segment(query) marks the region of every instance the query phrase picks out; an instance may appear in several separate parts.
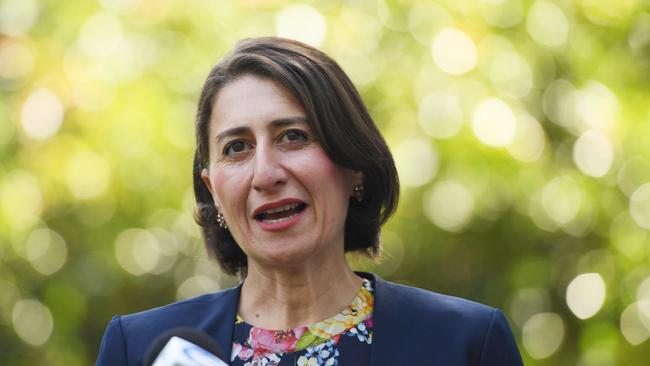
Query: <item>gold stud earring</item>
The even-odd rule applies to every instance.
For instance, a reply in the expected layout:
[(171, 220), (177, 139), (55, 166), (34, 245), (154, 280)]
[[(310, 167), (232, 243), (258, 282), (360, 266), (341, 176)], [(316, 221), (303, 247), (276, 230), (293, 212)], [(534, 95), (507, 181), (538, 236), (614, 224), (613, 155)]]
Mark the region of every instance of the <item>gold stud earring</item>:
[(220, 228), (224, 229), (228, 229), (227, 222), (226, 224), (225, 218), (222, 213), (218, 212), (217, 211), (217, 215), (216, 220)]
[(357, 185), (353, 188), (352, 197), (356, 199), (357, 203), (358, 201), (359, 203), (363, 201), (364, 193), (364, 188), (363, 184), (358, 184), (360, 185)]

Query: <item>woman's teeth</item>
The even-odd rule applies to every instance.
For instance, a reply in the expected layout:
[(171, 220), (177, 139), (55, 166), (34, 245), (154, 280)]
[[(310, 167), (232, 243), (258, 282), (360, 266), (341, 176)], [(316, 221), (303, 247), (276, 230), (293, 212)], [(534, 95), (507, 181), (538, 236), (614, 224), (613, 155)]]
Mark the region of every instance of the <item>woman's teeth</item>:
[(304, 210), (306, 206), (304, 203), (292, 203), (275, 208), (267, 210), (262, 213), (257, 215), (255, 219), (271, 223), (275, 223), (285, 221), (290, 219), (294, 217)]
[(264, 214), (270, 214), (279, 212), (286, 211), (296, 208), (299, 206), (299, 203), (295, 203), (293, 204), (289, 204), (276, 208), (265, 211)]
[(297, 212), (294, 212), (288, 216), (272, 219), (271, 219), (266, 218), (262, 220), (268, 223), (276, 223), (286, 221), (294, 217), (300, 213), (300, 211), (295, 211)]

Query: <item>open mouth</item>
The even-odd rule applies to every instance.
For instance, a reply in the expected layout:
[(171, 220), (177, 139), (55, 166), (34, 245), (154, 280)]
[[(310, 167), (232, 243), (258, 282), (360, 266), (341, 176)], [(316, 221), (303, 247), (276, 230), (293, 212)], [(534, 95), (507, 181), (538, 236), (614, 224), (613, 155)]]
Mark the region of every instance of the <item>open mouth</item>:
[(276, 223), (289, 220), (304, 211), (307, 206), (305, 203), (300, 203), (296, 202), (296, 203), (287, 204), (276, 208), (266, 210), (254, 216), (256, 220), (265, 222), (270, 223)]

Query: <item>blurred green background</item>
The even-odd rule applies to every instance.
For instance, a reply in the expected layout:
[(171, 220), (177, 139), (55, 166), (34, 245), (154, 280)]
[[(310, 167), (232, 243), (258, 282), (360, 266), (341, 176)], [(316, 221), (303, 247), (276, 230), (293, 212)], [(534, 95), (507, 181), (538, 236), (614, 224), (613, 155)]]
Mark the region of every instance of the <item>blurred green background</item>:
[(383, 231), (383, 258), (377, 263), (352, 258), (357, 268), (375, 271), (385, 278), (467, 298), (502, 308), (508, 317), (527, 365), (647, 365), (650, 358), (650, 33), (650, 2), (646, 0), (490, 0), (295, 2), (283, 1), (131, 0), (63, 1), (53, 0), (0, 0), (0, 365), (88, 365), (94, 362), (103, 330), (112, 315), (133, 312), (234, 285), (238, 280), (221, 274), (215, 264), (207, 261), (192, 213), (191, 169), (195, 104), (206, 73), (239, 38), (272, 34), (299, 39), (321, 48), (338, 61), (356, 83), (394, 153), (403, 186), (400, 209)]

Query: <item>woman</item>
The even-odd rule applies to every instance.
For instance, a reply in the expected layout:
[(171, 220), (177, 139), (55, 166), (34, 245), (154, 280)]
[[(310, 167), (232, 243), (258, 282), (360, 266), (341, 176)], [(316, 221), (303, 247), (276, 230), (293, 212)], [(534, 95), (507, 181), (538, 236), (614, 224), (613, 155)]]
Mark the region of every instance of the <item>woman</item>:
[(353, 272), (346, 261), (345, 252), (358, 251), (374, 257), (379, 251), (379, 228), (397, 207), (398, 181), (392, 156), (351, 81), (334, 61), (320, 51), (298, 42), (279, 38), (260, 38), (241, 41), (209, 74), (202, 91), (197, 114), (197, 147), (194, 166), (194, 183), (198, 221), (202, 228), (208, 252), (215, 257), (224, 272), (243, 278), (241, 286), (132, 315), (113, 317), (105, 333), (97, 365), (137, 365), (156, 335), (176, 326), (192, 326), (212, 336), (233, 365), (391, 365), (414, 364), (441, 365), (522, 365), (509, 325), (499, 310), (465, 300), (389, 283), (371, 274)]

